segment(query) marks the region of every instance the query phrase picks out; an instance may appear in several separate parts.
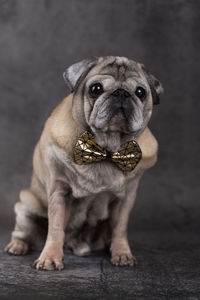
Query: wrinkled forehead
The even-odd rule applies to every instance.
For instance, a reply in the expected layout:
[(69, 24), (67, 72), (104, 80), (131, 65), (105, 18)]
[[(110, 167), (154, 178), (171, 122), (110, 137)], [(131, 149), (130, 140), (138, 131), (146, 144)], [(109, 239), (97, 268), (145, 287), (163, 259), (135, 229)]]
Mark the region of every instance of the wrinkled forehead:
[(114, 80), (122, 81), (126, 81), (128, 78), (133, 77), (137, 78), (144, 77), (141, 75), (143, 75), (137, 63), (124, 57), (111, 57), (102, 62), (99, 66), (99, 75), (108, 75), (112, 76), (116, 79)]

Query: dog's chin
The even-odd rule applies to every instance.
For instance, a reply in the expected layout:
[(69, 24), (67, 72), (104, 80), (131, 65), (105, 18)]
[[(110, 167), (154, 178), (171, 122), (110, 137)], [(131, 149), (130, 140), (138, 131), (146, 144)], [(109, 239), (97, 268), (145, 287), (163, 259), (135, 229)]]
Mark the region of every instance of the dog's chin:
[(142, 126), (143, 120), (140, 121), (142, 122), (137, 122), (133, 119), (135, 118), (126, 118), (123, 113), (119, 113), (115, 115), (109, 120), (103, 119), (105, 120), (99, 119), (97, 118), (93, 124), (90, 124), (93, 131), (94, 132), (100, 132), (107, 133), (114, 132), (119, 133), (123, 135), (128, 134), (128, 135), (136, 133), (140, 130)]
[(140, 131), (142, 127), (142, 122), (139, 124), (135, 122), (126, 118), (122, 115), (119, 114), (114, 116), (108, 121), (103, 123), (101, 122), (94, 122), (94, 124), (90, 124), (90, 127), (96, 138), (96, 142), (101, 146), (111, 152), (118, 151), (121, 144), (131, 139), (133, 139), (137, 138), (138, 134)]

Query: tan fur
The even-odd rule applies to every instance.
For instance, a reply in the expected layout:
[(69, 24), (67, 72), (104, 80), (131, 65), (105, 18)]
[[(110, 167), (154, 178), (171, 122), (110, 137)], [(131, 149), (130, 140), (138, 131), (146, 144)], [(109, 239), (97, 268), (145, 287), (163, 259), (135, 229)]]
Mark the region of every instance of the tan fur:
[[(50, 178), (50, 170), (48, 165), (49, 149), (49, 145), (55, 145), (62, 151), (72, 157), (73, 155), (73, 148), (75, 143), (83, 130), (79, 127), (72, 117), (71, 111), (72, 107), (72, 94), (65, 98), (53, 112), (47, 121), (39, 141), (36, 146), (33, 157), (33, 173), (30, 190), (22, 190), (20, 196), (21, 202), (16, 204), (16, 211), (19, 205), (24, 207), (22, 208), (27, 212), (33, 213), (39, 216), (47, 216), (47, 212), (48, 202), (47, 197)], [(145, 170), (155, 163), (157, 155), (157, 142), (150, 130), (146, 128), (139, 138), (138, 141), (142, 151), (142, 159), (138, 165), (136, 170)], [(13, 232), (13, 238), (24, 238), (18, 229)], [(24, 223), (27, 227), (27, 218), (24, 216)], [(18, 216), (22, 213), (20, 212)]]
[[(98, 245), (97, 236), (106, 244), (110, 244), (112, 263), (116, 265), (134, 265), (136, 261), (130, 250), (127, 237), (127, 229), (129, 216), (134, 203), (140, 178), (145, 170), (152, 166), (156, 162), (158, 146), (157, 141), (147, 126), (140, 135), (137, 140), (142, 152), (142, 158), (134, 171), (124, 174), (111, 163), (106, 161), (85, 166), (75, 165), (73, 157), (73, 150), (77, 139), (86, 128), (77, 124), (84, 124), (84, 118), (78, 123), (78, 117), (81, 112), (80, 107), (77, 106), (78, 111), (74, 120), (73, 115), (73, 95), (69, 94), (55, 109), (46, 122), (43, 131), (34, 151), (33, 160), (33, 171), (30, 189), (20, 191), (20, 202), (15, 204), (16, 223), (11, 242), (5, 250), (13, 254), (26, 254), (30, 241), (34, 239), (34, 227), (33, 216), (48, 217), (49, 223), (47, 239), (45, 246), (39, 258), (35, 261), (34, 266), (39, 269), (63, 269), (63, 249), (64, 239), (69, 247), (73, 249), (75, 254), (84, 255), (92, 248), (92, 241), (96, 239)], [(149, 112), (152, 108), (151, 98), (149, 104)], [(102, 223), (102, 230), (99, 225), (99, 219)], [(75, 97), (80, 97), (80, 90)], [(88, 225), (83, 229), (85, 221)]]

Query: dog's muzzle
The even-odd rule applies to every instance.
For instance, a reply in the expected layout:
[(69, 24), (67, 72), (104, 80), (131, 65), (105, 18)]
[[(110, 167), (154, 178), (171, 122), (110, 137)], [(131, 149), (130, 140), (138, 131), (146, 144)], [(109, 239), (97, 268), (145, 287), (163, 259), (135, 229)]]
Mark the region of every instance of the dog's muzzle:
[(130, 118), (133, 112), (133, 108), (131, 95), (126, 90), (122, 89), (116, 89), (111, 95), (110, 109), (112, 110), (113, 114), (114, 115), (121, 112), (124, 114), (127, 119)]

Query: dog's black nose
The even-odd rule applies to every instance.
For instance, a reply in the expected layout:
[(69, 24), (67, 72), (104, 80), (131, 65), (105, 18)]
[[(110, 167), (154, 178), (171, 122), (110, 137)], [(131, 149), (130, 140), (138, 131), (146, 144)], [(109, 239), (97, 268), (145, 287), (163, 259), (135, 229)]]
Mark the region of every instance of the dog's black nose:
[(130, 96), (130, 95), (126, 90), (122, 89), (118, 89), (116, 90), (111, 94), (115, 97), (126, 98)]

